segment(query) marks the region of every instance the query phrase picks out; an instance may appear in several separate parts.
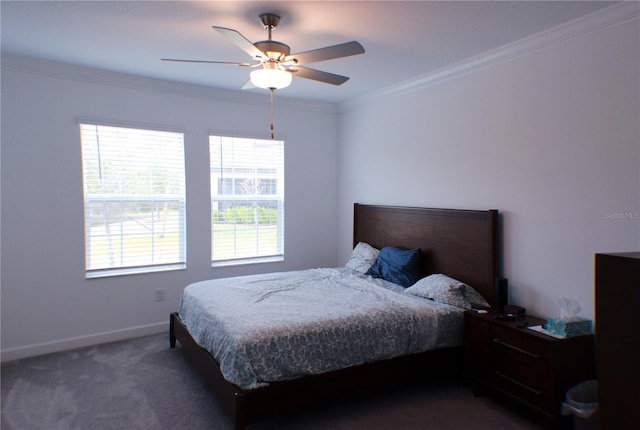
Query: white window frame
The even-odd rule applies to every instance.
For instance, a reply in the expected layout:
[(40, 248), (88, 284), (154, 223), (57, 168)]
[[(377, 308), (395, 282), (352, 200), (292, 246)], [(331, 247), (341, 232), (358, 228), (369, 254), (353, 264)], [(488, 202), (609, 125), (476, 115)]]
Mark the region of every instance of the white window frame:
[[(93, 278), (186, 269), (186, 196), (184, 135), (181, 131), (169, 130), (154, 126), (137, 126), (108, 123), (79, 119), (83, 176), (83, 188), (85, 215), (85, 278)], [(103, 169), (107, 162), (126, 165), (140, 175), (148, 174), (152, 178), (154, 169), (158, 169), (158, 164), (148, 164), (152, 154), (166, 154), (172, 166), (161, 165), (175, 179), (161, 192), (154, 191), (154, 179), (140, 178), (140, 188), (130, 186), (132, 181)], [(139, 253), (125, 246), (125, 240), (136, 237), (150, 241), (148, 248)], [(98, 250), (92, 246), (92, 241), (108, 241), (107, 255), (103, 252), (99, 261), (90, 255)], [(142, 215), (144, 224), (124, 208), (137, 204), (148, 207)], [(159, 245), (168, 231), (173, 236), (177, 235), (176, 243), (166, 247)], [(104, 230), (94, 225), (95, 215), (92, 211), (97, 207), (99, 216), (104, 217)], [(122, 154), (107, 155), (107, 149), (117, 147)], [(170, 254), (163, 258), (155, 256), (162, 250)], [(129, 165), (130, 160), (140, 161), (140, 165)], [(160, 155), (155, 163), (165, 162)], [(138, 154), (127, 148), (137, 147)], [(136, 231), (136, 224), (142, 226)], [(141, 132), (146, 135), (138, 138)], [(95, 146), (95, 151), (89, 148)]]
[[(211, 221), (211, 253), (212, 267), (218, 267), (279, 261), (284, 261), (284, 231), (285, 217), (284, 204), (285, 200), (284, 181), (284, 141), (215, 135), (210, 134), (209, 139), (210, 159)], [(254, 221), (242, 222), (225, 215), (225, 210), (235, 206), (251, 207), (254, 211), (249, 216)], [(250, 246), (239, 246), (243, 229), (249, 229), (256, 239), (251, 239)], [(266, 230), (275, 230), (275, 242), (264, 240)], [(253, 154), (236, 148), (246, 148), (252, 146), (255, 150)], [(250, 183), (244, 190), (239, 190), (239, 183)], [(225, 224), (225, 234), (220, 231), (221, 224)], [(262, 249), (261, 239), (269, 245)], [(232, 188), (231, 192), (227, 194), (224, 188)], [(272, 220), (275, 215), (275, 221), (267, 223), (266, 219)], [(240, 161), (233, 157), (245, 157)], [(266, 151), (267, 146), (272, 148)], [(263, 152), (256, 148), (262, 148)]]

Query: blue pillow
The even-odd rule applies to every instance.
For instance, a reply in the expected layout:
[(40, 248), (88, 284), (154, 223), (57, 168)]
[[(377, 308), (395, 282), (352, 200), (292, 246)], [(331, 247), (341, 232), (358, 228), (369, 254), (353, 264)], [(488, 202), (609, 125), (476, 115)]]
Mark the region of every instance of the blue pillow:
[(408, 287), (414, 284), (420, 278), (421, 268), (421, 248), (410, 250), (394, 247), (385, 247), (380, 250), (379, 255), (374, 263), (365, 274), (392, 282), (400, 285), (404, 287)]

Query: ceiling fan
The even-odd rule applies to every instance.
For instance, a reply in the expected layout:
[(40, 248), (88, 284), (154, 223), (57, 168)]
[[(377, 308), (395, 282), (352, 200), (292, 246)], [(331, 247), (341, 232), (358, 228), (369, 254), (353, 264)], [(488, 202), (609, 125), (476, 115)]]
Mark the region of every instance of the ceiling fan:
[(237, 31), (229, 28), (214, 26), (212, 27), (252, 57), (250, 62), (232, 62), (162, 58), (163, 61), (171, 61), (197, 63), (206, 63), (256, 68), (250, 74), (250, 78), (242, 89), (258, 87), (268, 89), (272, 91), (288, 86), (294, 76), (334, 85), (340, 85), (347, 81), (349, 77), (313, 69), (305, 66), (307, 64), (362, 54), (366, 51), (358, 41), (349, 42), (294, 54), (290, 54), (290, 47), (286, 44), (272, 39), (272, 30), (276, 28), (281, 17), (273, 13), (264, 13), (258, 16), (262, 24), (268, 32), (268, 39), (253, 43)]

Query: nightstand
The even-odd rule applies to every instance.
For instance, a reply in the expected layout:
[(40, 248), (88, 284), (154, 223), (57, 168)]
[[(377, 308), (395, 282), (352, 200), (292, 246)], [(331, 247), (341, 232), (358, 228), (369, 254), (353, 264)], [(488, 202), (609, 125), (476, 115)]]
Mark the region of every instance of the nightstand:
[(560, 417), (560, 407), (568, 389), (585, 380), (595, 378), (595, 355), (593, 334), (561, 339), (517, 326), (527, 320), (528, 326), (544, 324), (545, 320), (530, 315), (520, 316), (513, 321), (498, 321), (492, 313), (481, 314), (474, 311), (465, 311), (465, 357), (467, 374), (474, 380), (474, 394), (479, 396), (480, 388), (488, 388), (529, 408), (543, 417), (547, 427), (554, 427)]

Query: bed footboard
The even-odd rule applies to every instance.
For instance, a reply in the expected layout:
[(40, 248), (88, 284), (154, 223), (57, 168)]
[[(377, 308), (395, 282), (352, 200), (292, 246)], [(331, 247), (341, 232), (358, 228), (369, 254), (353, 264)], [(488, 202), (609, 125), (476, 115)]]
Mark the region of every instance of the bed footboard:
[(176, 339), (180, 342), (182, 348), (189, 359), (202, 375), (227, 413), (233, 418), (235, 430), (244, 430), (247, 424), (243, 396), (245, 391), (234, 386), (224, 379), (220, 371), (218, 363), (215, 360), (208, 352), (197, 344), (190, 334), (177, 313), (170, 314), (170, 346), (174, 349)]
[(215, 359), (193, 339), (177, 313), (171, 313), (170, 318), (170, 345), (175, 348), (175, 340), (179, 341), (190, 360), (201, 373), (227, 413), (233, 418), (235, 430), (243, 430), (248, 424), (296, 410), (303, 407), (333, 400), (353, 398), (359, 394), (384, 387), (427, 380), (434, 377), (433, 368), (438, 369), (437, 376), (462, 377), (464, 370), (462, 347), (449, 348), (424, 352), (360, 365), (316, 375), (311, 375), (250, 390), (242, 390), (225, 380)]

